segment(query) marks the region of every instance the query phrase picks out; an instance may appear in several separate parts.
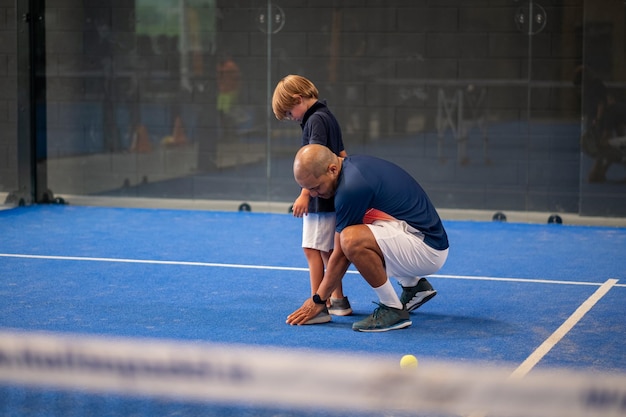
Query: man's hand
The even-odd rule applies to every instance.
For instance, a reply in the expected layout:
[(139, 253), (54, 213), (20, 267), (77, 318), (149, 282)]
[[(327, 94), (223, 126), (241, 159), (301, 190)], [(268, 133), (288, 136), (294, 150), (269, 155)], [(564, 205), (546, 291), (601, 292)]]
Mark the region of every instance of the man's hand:
[(326, 306), (322, 304), (317, 304), (313, 302), (311, 297), (304, 302), (302, 306), (287, 317), (286, 323), (292, 325), (299, 325), (306, 324), (306, 322), (313, 318), (322, 311)]

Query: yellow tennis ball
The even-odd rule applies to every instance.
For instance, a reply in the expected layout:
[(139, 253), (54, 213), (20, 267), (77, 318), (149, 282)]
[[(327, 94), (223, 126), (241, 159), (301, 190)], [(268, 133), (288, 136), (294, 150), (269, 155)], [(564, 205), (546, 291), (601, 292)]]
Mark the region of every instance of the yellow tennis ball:
[(418, 360), (414, 355), (408, 354), (409, 355), (405, 355), (401, 358), (400, 363), (401, 368), (405, 369), (412, 368), (416, 368), (418, 365)]

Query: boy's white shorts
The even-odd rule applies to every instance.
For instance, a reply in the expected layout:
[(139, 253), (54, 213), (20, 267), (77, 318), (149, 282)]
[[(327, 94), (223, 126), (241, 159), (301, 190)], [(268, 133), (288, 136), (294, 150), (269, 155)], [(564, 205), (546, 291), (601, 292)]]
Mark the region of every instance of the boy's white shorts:
[(322, 213), (310, 213), (303, 216), (303, 222), (302, 245), (303, 248), (309, 248), (327, 252), (331, 251), (334, 247), (334, 239), (336, 220), (336, 216), (335, 212), (326, 212)]

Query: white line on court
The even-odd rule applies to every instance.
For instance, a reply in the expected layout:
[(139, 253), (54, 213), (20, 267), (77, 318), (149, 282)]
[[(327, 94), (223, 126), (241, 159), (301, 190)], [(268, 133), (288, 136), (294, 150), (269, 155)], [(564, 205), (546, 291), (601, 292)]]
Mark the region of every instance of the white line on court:
[(586, 301), (582, 303), (566, 321), (549, 337), (510, 375), (510, 378), (521, 378), (528, 374), (532, 369), (590, 310), (619, 280), (614, 279), (608, 279), (605, 283), (600, 286)]
[[(609, 290), (617, 284), (618, 279), (608, 279), (588, 298), (584, 301), (560, 327), (554, 332), (523, 362), (509, 375), (509, 379), (520, 379), (526, 376), (537, 364), (591, 309)], [(467, 417), (486, 417), (488, 413), (484, 410), (478, 410), (467, 415)]]
[(130, 263), (168, 265), (195, 266), (252, 269), (282, 270), (293, 271), (308, 271), (308, 268), (287, 267), (275, 266), (252, 265), (238, 264), (216, 263), (181, 261), (144, 260), (140, 259), (112, 258), (90, 257), (61, 256), (41, 255), (8, 254), (0, 254), (0, 257), (6, 257), (23, 258), (57, 260), (80, 261), (105, 262)]
[(595, 282), (575, 281), (554, 280), (523, 278), (516, 278), (512, 277), (508, 278), (497, 277), (475, 276), (451, 275), (442, 275), (435, 274), (427, 276), (429, 277), (447, 279), (457, 279), (493, 281), (519, 282), (530, 283), (555, 284), (580, 285), (591, 286), (598, 286), (602, 284)]
[[(308, 268), (300, 267), (269, 266), (265, 265), (253, 265), (203, 262), (150, 260), (140, 259), (89, 257), (65, 256), (43, 255), (17, 254), (0, 253), (0, 257), (36, 259), (76, 261), (107, 262), (146, 264), (192, 266), (229, 268), (250, 269), (274, 270), (308, 272)], [(476, 280), (531, 283), (597, 286), (603, 284), (596, 282), (572, 281), (522, 278), (509, 278), (480, 276), (448, 275), (433, 274), (428, 277), (447, 279)], [(360, 274), (355, 270), (348, 270), (347, 273), (352, 274)], [(618, 287), (626, 287), (626, 284), (617, 284)]]

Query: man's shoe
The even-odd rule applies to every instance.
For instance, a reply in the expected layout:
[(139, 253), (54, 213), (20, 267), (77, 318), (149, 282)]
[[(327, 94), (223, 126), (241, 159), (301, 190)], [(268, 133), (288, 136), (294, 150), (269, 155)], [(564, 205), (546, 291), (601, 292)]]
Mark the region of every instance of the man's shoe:
[(392, 308), (380, 303), (376, 303), (379, 307), (375, 309), (371, 315), (364, 319), (353, 324), (352, 329), (356, 331), (367, 332), (382, 332), (391, 330), (400, 329), (410, 326), (412, 323), (409, 317), (409, 312), (405, 309)]
[(400, 297), (400, 300), (405, 308), (409, 312), (415, 310), (435, 296), (437, 292), (425, 278), (421, 278), (418, 282), (416, 286), (410, 287), (406, 287), (402, 286), (403, 291)]
[(314, 317), (303, 324), (306, 324), (304, 325), (319, 324), (326, 323), (331, 321), (331, 317), (326, 307), (324, 307), (324, 309)]
[(346, 316), (351, 315), (353, 311), (347, 297), (341, 298), (330, 298), (330, 306), (327, 311), (332, 315), (341, 316)]

